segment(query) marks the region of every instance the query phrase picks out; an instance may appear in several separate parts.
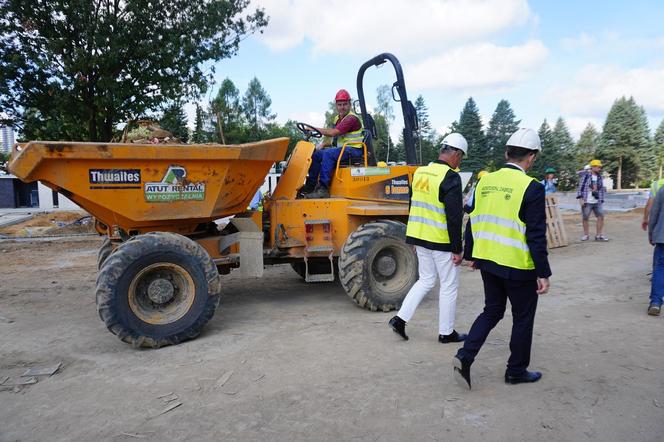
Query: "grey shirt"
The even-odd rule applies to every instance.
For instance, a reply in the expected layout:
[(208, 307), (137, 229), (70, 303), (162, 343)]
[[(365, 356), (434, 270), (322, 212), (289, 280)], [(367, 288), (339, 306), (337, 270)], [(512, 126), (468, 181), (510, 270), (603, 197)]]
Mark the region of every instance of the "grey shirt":
[(660, 189), (657, 193), (653, 203), (649, 216), (649, 221), (648, 228), (649, 238), (652, 243), (657, 243), (664, 244), (664, 189)]

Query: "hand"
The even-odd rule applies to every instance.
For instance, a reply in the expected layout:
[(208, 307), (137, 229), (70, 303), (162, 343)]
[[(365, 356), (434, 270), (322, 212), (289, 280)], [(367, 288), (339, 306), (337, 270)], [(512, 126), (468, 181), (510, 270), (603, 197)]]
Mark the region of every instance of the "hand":
[(477, 269), (475, 260), (473, 261), (466, 260), (466, 265), (473, 271)]
[(550, 286), (549, 279), (547, 278), (537, 278), (537, 282), (538, 286), (537, 293), (540, 294), (546, 294), (549, 290)]
[(323, 142), (321, 142), (317, 144), (315, 148), (316, 151), (320, 150), (324, 148)]
[(648, 227), (648, 220), (643, 220), (641, 226), (644, 231), (647, 231)]
[(459, 266), (463, 260), (463, 258), (461, 254), (459, 253), (452, 253), (452, 259), (453, 263), (455, 266)]

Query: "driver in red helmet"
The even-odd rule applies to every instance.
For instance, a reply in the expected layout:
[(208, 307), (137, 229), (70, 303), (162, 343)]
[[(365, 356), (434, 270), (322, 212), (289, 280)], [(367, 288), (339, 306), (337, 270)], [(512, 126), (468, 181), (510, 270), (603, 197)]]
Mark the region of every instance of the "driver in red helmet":
[(315, 128), (325, 136), (333, 138), (332, 142), (323, 142), (317, 145), (312, 157), (312, 162), (308, 172), (308, 176), (304, 186), (300, 189), (300, 193), (306, 198), (326, 198), (330, 196), (329, 189), (334, 171), (343, 146), (346, 145), (341, 161), (346, 161), (350, 158), (363, 157), (363, 127), (361, 119), (353, 112), (351, 105), (351, 98), (348, 91), (341, 89), (336, 94), (335, 101), (338, 114), (335, 120), (334, 128)]

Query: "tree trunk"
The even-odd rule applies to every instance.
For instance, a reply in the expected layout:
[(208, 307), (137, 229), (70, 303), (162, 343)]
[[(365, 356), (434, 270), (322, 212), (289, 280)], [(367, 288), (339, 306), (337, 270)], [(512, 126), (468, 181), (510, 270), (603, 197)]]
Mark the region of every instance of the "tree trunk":
[(222, 145), (223, 144), (227, 144), (226, 143), (224, 135), (222, 122), (220, 112), (218, 111), (216, 111), (217, 123), (220, 136)]
[(618, 165), (617, 178), (617, 190), (621, 190), (622, 188), (622, 182), (621, 184), (622, 176), (622, 157), (619, 157)]

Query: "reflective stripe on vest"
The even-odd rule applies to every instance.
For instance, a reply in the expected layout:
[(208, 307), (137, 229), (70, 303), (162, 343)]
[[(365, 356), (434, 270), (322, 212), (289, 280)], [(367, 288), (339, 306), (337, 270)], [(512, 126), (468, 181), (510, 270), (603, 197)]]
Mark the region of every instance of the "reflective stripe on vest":
[(450, 168), (445, 164), (431, 163), (427, 166), (419, 167), (414, 173), (412, 185), (412, 196), (406, 235), (413, 238), (417, 238), (431, 243), (450, 244), (449, 234), (447, 229), (445, 207), (439, 200), (439, 188)]
[[(360, 124), (360, 129), (358, 130), (349, 132), (345, 134), (341, 135), (337, 138), (337, 147), (343, 147), (343, 145), (348, 143), (348, 147), (358, 148), (362, 148), (362, 144), (364, 137), (363, 130), (363, 126), (362, 119), (358, 116), (351, 110), (344, 118), (348, 117), (350, 115), (354, 116), (359, 120)], [(335, 127), (341, 120), (338, 115), (335, 123)]]
[(534, 179), (519, 170), (508, 168), (503, 168), (495, 172), (485, 175), (478, 183), (475, 192), (475, 206), (470, 215), (473, 238), (473, 258), (489, 260), (501, 265), (517, 269), (531, 270), (535, 268), (526, 240), (526, 230), (525, 223), (519, 219), (519, 213), (527, 187)]
[(653, 199), (655, 197), (657, 192), (664, 184), (664, 179), (661, 179), (657, 181), (653, 181), (653, 183), (651, 187), (650, 195)]

